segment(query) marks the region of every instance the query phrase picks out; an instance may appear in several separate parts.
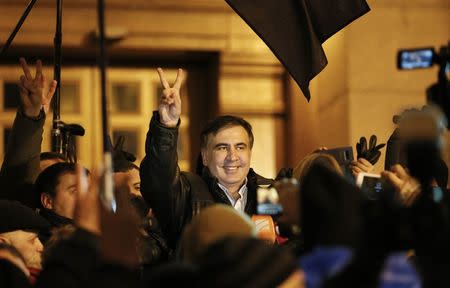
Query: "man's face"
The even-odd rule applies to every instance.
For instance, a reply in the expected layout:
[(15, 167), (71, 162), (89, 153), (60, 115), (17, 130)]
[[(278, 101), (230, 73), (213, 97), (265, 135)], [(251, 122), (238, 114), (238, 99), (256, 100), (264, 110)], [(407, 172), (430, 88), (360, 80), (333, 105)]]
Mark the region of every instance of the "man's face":
[(203, 165), (207, 166), (212, 175), (218, 179), (219, 183), (228, 188), (239, 186), (244, 182), (250, 168), (251, 154), (250, 140), (247, 131), (241, 126), (230, 126), (220, 129), (216, 135), (209, 135), (206, 148), (202, 150)]
[(6, 242), (17, 249), (22, 255), (24, 257), (26, 266), (30, 268), (34, 268), (41, 269), (41, 255), (43, 251), (43, 246), (38, 237), (37, 233), (20, 230), (14, 231), (1, 234), (1, 238)]
[(77, 183), (77, 179), (76, 174), (72, 173), (66, 173), (59, 177), (59, 182), (55, 189), (56, 193), (55, 197), (52, 201), (52, 205), (51, 210), (57, 214), (71, 219), (73, 218), (76, 199)]
[(114, 173), (114, 182), (115, 186), (125, 186), (129, 188), (129, 191), (132, 196), (142, 196), (140, 190), (140, 179), (139, 170), (135, 169), (132, 169), (126, 172), (118, 172)]

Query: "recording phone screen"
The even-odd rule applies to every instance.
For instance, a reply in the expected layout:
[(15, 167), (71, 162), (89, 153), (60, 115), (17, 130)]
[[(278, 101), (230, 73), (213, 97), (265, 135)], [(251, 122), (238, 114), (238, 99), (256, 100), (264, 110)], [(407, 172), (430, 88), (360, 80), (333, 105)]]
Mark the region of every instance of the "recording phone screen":
[(397, 57), (398, 59), (398, 69), (407, 70), (425, 68), (430, 68), (433, 64), (434, 48), (423, 48), (425, 49), (404, 50), (400, 50)]
[(283, 211), (283, 207), (279, 201), (279, 196), (277, 191), (274, 187), (268, 188), (264, 188), (260, 187), (257, 191), (257, 214), (261, 215), (265, 215), (276, 216), (281, 215)]

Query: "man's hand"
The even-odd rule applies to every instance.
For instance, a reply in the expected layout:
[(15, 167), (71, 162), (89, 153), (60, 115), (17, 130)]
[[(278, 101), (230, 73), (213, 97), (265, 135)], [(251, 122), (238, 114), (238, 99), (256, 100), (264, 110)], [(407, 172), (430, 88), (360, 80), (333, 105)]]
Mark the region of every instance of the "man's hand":
[(357, 177), (358, 174), (362, 172), (369, 173), (373, 171), (374, 167), (370, 162), (363, 158), (359, 158), (356, 162), (356, 160), (351, 161), (350, 168), (354, 177)]
[(24, 58), (20, 58), (20, 64), (22, 67), (24, 74), (20, 78), (20, 82), (19, 86), (20, 92), (20, 100), (24, 114), (28, 117), (35, 117), (39, 116), (41, 108), (43, 107), (46, 114), (48, 112), (50, 103), (57, 87), (57, 83), (54, 79), (49, 86), (47, 82), (45, 76), (42, 72), (42, 61), (37, 59), (36, 66), (36, 73), (34, 79)]
[(101, 239), (101, 253), (104, 260), (109, 263), (121, 264), (131, 269), (138, 267), (139, 262), (139, 258), (137, 254), (136, 244), (139, 236), (139, 218), (134, 207), (132, 205), (130, 199), (130, 192), (129, 187), (125, 183), (128, 183), (129, 178), (125, 178), (124, 185), (115, 186), (115, 197), (117, 204), (117, 211), (115, 214), (102, 208), (101, 227), (102, 232)]
[(179, 68), (176, 80), (171, 88), (165, 77), (162, 69), (158, 67), (157, 72), (158, 72), (163, 89), (160, 102), (159, 109), (160, 123), (167, 127), (176, 127), (178, 123), (181, 113), (181, 102), (180, 91), (181, 85), (183, 81), (183, 70)]
[(397, 164), (391, 168), (391, 171), (384, 171), (380, 174), (391, 183), (394, 187), (400, 200), (403, 205), (408, 207), (412, 205), (417, 197), (420, 195), (421, 189), (419, 182), (409, 174), (401, 165)]
[(77, 166), (77, 180), (76, 201), (74, 217), (74, 221), (77, 225), (77, 226), (95, 234), (100, 234), (101, 230), (100, 209), (100, 203), (99, 196), (100, 184), (102, 173), (100, 170), (94, 169), (89, 180), (84, 168), (81, 166)]

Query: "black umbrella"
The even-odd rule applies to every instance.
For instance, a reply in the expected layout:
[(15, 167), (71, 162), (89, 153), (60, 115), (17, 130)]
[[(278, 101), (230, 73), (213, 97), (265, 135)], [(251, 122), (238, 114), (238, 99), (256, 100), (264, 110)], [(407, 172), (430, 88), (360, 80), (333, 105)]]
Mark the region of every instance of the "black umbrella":
[(267, 45), (290, 73), (301, 89), (306, 98), (310, 101), (309, 81), (322, 71), (327, 64), (327, 59), (321, 44), (341, 29), (370, 10), (365, 0), (225, 0)]

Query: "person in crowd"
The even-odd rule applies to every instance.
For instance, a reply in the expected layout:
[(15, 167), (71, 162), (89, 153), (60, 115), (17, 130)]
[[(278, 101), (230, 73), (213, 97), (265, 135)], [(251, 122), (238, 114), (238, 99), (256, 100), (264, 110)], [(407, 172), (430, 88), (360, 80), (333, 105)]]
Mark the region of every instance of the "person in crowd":
[(296, 288), (304, 287), (304, 280), (295, 258), (289, 250), (279, 246), (272, 246), (261, 240), (253, 238), (239, 237), (226, 237), (210, 245), (208, 249), (197, 258), (196, 262), (199, 268), (198, 287), (273, 287)]
[(123, 150), (123, 145), (125, 140), (124, 136), (120, 136), (112, 149), (113, 163), (113, 174), (114, 186), (119, 187), (128, 187), (129, 195), (130, 200), (138, 215), (141, 220), (140, 231), (140, 236), (138, 240), (138, 246), (140, 262), (143, 270), (153, 269), (154, 266), (168, 261), (173, 256), (173, 251), (168, 247), (167, 242), (163, 236), (157, 220), (153, 215), (151, 210), (143, 198), (140, 191), (140, 181), (139, 168), (133, 162), (137, 159), (133, 154)]
[(129, 186), (129, 190), (132, 197), (138, 197), (142, 198), (140, 190), (140, 182), (139, 167), (133, 163), (136, 161), (136, 156), (129, 152), (125, 151), (123, 147), (126, 140), (124, 136), (119, 136), (116, 142), (113, 147), (110, 137), (109, 139), (112, 149), (113, 165), (114, 181), (116, 186), (120, 186), (125, 185)]
[(235, 236), (246, 237), (252, 237), (256, 238), (256, 229), (254, 224), (250, 218), (241, 212), (234, 209), (228, 205), (220, 204), (214, 204), (202, 210), (198, 215), (194, 216), (191, 222), (184, 229), (180, 244), (181, 258), (187, 261), (192, 261), (207, 249), (208, 246), (221, 239), (227, 237)]
[[(131, 196), (138, 197), (142, 197), (140, 189), (141, 184), (139, 172), (139, 167), (131, 162), (120, 163), (118, 166), (114, 161), (114, 171), (113, 169), (114, 177), (114, 181), (117, 185), (121, 185), (126, 184), (130, 189)], [(126, 179), (127, 183), (123, 183)]]
[(94, 169), (89, 184), (85, 186), (86, 178), (80, 166), (77, 172), (77, 188), (75, 194), (75, 206), (74, 221), (76, 229), (54, 243), (46, 256), (45, 266), (36, 283), (36, 287), (44, 287), (48, 288), (59, 287), (140, 287), (139, 276), (137, 269), (139, 263), (136, 248), (136, 240), (138, 236), (138, 219), (129, 201), (129, 194), (128, 187), (122, 185), (116, 192), (117, 212), (113, 213), (103, 206), (100, 200), (101, 181), (102, 175), (98, 170)]
[(52, 227), (59, 227), (67, 224), (71, 224), (74, 216), (75, 200), (77, 185), (77, 164), (62, 162), (51, 165), (41, 172), (36, 180), (34, 187), (34, 192), (37, 204), (36, 208), (39, 208), (39, 214), (48, 220)]
[(5, 200), (0, 200), (0, 243), (4, 243), (15, 247), (20, 253), (22, 255), (30, 275), (30, 279), (34, 281), (36, 277), (42, 269), (42, 264), (41, 257), (43, 250), (43, 246), (38, 236), (39, 232), (46, 231), (49, 227), (48, 222), (37, 214), (31, 209), (17, 202), (13, 202)]
[(19, 90), (20, 92), (20, 102), (8, 141), (4, 160), (0, 172), (0, 186), (7, 188), (0, 191), (0, 199), (18, 200), (28, 206), (33, 207), (33, 195), (29, 192), (40, 171), (40, 158), (43, 128), (50, 103), (56, 89), (56, 81), (48, 82), (42, 71), (42, 63), (39, 59), (36, 63), (36, 72), (34, 77), (25, 59), (21, 57), (20, 62), (24, 73), (20, 78)]
[(251, 125), (242, 118), (233, 116), (221, 116), (207, 123), (201, 134), (201, 149), (202, 161), (204, 168), (201, 176), (185, 172), (181, 172), (178, 166), (177, 149), (178, 130), (180, 123), (181, 105), (180, 90), (183, 80), (183, 71), (179, 70), (174, 86), (170, 86), (164, 75), (163, 70), (159, 68), (158, 71), (163, 89), (159, 110), (153, 114), (146, 140), (146, 155), (141, 164), (141, 193), (155, 214), (171, 247), (175, 247), (179, 241), (183, 227), (190, 222), (193, 215), (197, 214), (200, 208), (214, 202), (226, 204), (232, 206), (236, 209), (251, 215), (256, 212), (256, 190), (258, 186), (271, 184), (272, 180), (262, 177), (254, 172), (250, 167), (251, 156), (254, 139)]

